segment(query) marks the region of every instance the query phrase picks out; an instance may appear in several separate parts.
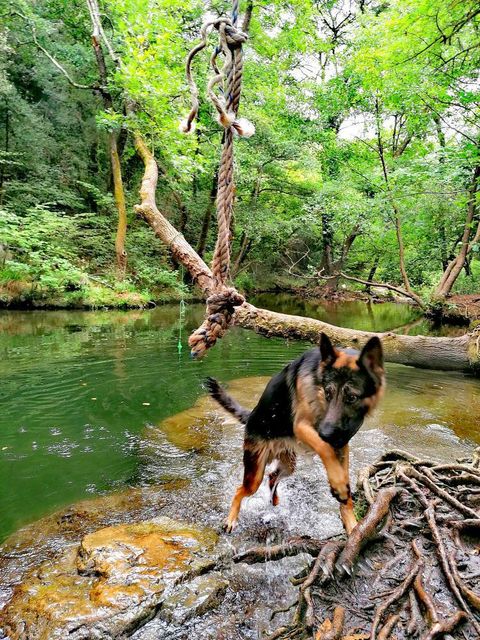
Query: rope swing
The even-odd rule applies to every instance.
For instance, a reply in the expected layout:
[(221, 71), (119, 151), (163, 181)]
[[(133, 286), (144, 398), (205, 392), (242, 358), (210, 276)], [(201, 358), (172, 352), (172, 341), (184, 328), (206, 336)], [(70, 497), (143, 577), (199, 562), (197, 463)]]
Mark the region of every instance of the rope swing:
[[(240, 100), (243, 69), (243, 56), (242, 47), (248, 36), (237, 28), (239, 12), (239, 0), (233, 0), (231, 18), (222, 17), (204, 24), (201, 31), (201, 42), (190, 51), (186, 63), (186, 74), (191, 93), (192, 107), (188, 116), (181, 124), (181, 130), (186, 134), (194, 131), (199, 108), (198, 89), (192, 74), (192, 62), (196, 55), (206, 47), (209, 34), (215, 28), (219, 33), (219, 42), (213, 52), (210, 61), (213, 74), (207, 85), (207, 95), (217, 111), (217, 120), (224, 129), (223, 144), (218, 176), (218, 187), (216, 205), (218, 232), (212, 264), (212, 271), (215, 282), (215, 291), (207, 300), (207, 309), (205, 322), (188, 338), (192, 357), (200, 357), (223, 336), (232, 322), (235, 309), (245, 301), (235, 288), (227, 284), (230, 278), (230, 264), (231, 224), (235, 191), (234, 178), (234, 134), (250, 138), (255, 132), (254, 125), (244, 118), (237, 117)], [(224, 54), (225, 62), (220, 70), (217, 65), (217, 59), (220, 54)]]

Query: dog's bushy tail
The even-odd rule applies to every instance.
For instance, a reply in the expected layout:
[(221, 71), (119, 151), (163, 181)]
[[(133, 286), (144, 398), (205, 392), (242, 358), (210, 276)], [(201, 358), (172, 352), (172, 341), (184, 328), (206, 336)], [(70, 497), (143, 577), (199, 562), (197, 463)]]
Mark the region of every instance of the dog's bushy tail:
[(226, 392), (216, 379), (209, 377), (205, 379), (204, 384), (210, 395), (227, 411), (235, 416), (238, 420), (245, 425), (251, 412), (243, 407), (233, 398), (228, 394)]

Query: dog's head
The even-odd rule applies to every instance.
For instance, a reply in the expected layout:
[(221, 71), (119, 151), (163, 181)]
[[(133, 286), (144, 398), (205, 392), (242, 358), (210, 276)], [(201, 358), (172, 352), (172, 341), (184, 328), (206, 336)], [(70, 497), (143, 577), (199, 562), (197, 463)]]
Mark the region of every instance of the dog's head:
[(366, 415), (375, 407), (381, 396), (385, 385), (385, 377), (382, 346), (379, 338), (375, 336), (368, 341), (360, 353), (352, 350), (338, 350), (334, 348), (329, 338), (322, 333), (319, 347), (321, 353), (320, 378), (325, 400), (326, 413), (318, 426), (320, 437), (337, 449), (346, 445), (360, 427)]

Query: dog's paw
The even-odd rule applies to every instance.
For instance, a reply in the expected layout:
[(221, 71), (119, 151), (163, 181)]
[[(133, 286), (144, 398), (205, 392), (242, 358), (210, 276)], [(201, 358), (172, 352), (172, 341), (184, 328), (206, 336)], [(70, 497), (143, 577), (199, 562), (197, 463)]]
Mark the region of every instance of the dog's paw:
[(335, 567), (336, 573), (339, 578), (342, 578), (347, 576), (351, 578), (353, 574), (353, 570), (351, 564), (345, 561), (344, 561), (340, 558), (339, 562), (336, 563)]
[(342, 504), (345, 504), (351, 496), (350, 485), (347, 483), (340, 483), (336, 485), (330, 485), (331, 494), (336, 500)]
[(222, 528), (225, 533), (232, 533), (234, 529), (235, 529), (237, 525), (237, 519), (231, 520), (228, 517), (223, 523)]

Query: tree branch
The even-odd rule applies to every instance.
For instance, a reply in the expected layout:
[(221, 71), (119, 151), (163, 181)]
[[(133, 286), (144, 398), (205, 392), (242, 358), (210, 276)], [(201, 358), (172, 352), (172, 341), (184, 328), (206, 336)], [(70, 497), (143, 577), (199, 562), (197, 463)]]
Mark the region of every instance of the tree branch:
[[(246, 302), (235, 311), (234, 320), (237, 326), (252, 330), (262, 335), (305, 340), (317, 343), (323, 331), (337, 344), (358, 348), (374, 335), (381, 335), (386, 361), (433, 369), (475, 371), (480, 362), (480, 335), (473, 333), (453, 338), (440, 338), (424, 336), (410, 336), (398, 335), (391, 332), (378, 334), (337, 327), (314, 319), (278, 313), (257, 308)], [(155, 201), (155, 191), (158, 178), (158, 169), (154, 158), (139, 132), (134, 131), (135, 148), (146, 166), (140, 190), (141, 202), (136, 208), (152, 228), (156, 236), (170, 248), (174, 257), (187, 268), (206, 296), (211, 295), (215, 289), (215, 281), (209, 268), (188, 243), (159, 210)]]
[(337, 278), (338, 277), (371, 287), (375, 287), (388, 289), (400, 294), (401, 295), (411, 299), (423, 309), (425, 308), (425, 305), (419, 296), (412, 292), (408, 292), (400, 288), (390, 284), (366, 280), (356, 277), (348, 275), (342, 272), (340, 272), (329, 276), (323, 276), (318, 274), (320, 278), (325, 279)]
[(37, 38), (35, 26), (31, 23), (29, 18), (23, 14), (17, 11), (13, 11), (10, 15), (16, 15), (18, 16), (30, 25), (33, 41), (36, 46), (66, 78), (70, 84), (76, 88), (86, 90), (101, 90), (102, 88), (97, 82), (90, 85), (87, 85), (76, 82), (62, 64), (44, 47), (40, 44)]

